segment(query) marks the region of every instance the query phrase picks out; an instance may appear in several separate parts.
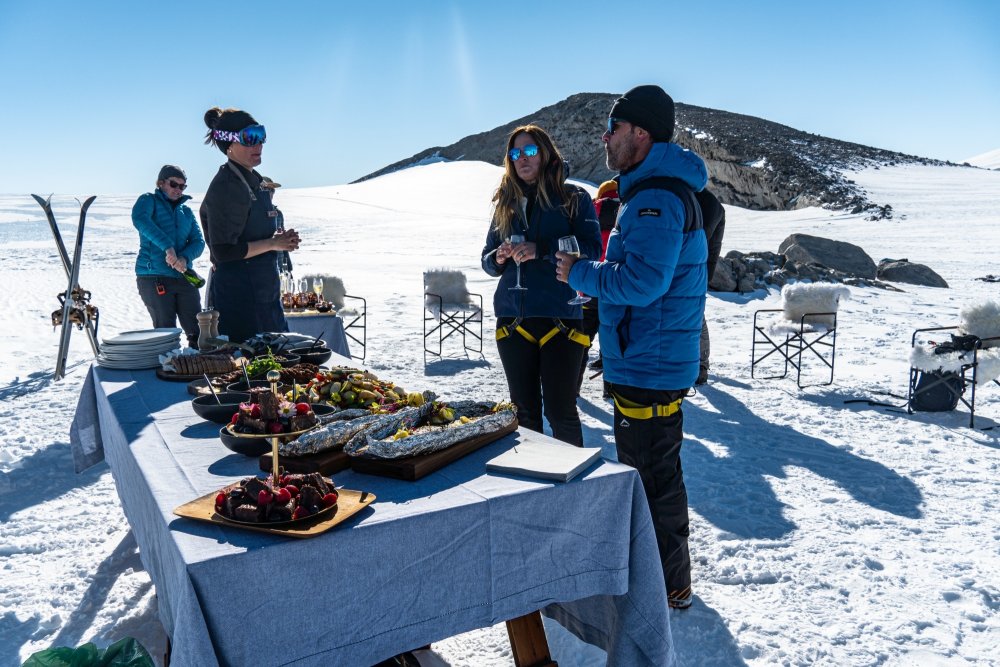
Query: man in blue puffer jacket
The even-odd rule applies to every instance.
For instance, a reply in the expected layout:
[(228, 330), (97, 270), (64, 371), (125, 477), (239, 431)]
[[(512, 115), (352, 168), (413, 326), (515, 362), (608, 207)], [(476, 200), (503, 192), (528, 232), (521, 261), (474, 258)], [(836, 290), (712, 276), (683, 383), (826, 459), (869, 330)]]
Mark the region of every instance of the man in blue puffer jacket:
[(655, 527), (670, 607), (683, 609), (691, 605), (691, 585), (687, 497), (681, 468), (680, 449), (683, 435), (682, 400), (699, 375), (699, 345), (707, 285), (707, 243), (696, 201), (688, 216), (680, 194), (642, 181), (665, 177), (679, 179), (688, 198), (705, 187), (709, 178), (702, 158), (671, 142), (674, 126), (674, 103), (659, 86), (644, 85), (636, 87), (614, 102), (604, 137), (608, 168), (619, 171), (620, 206), (616, 229), (611, 233), (604, 262), (578, 261), (560, 252), (558, 275), (573, 288), (599, 298), (600, 336), (605, 376), (615, 402), (614, 427), (619, 460), (639, 470)]
[(165, 165), (159, 171), (155, 192), (141, 195), (133, 206), (132, 221), (139, 233), (140, 243), (135, 266), (138, 292), (156, 328), (171, 328), (177, 326), (178, 319), (191, 347), (197, 347), (199, 329), (196, 315), (201, 310), (200, 291), (182, 275), (204, 251), (205, 243), (200, 226), (186, 203), (191, 197), (182, 193), (187, 186), (184, 171), (174, 165)]

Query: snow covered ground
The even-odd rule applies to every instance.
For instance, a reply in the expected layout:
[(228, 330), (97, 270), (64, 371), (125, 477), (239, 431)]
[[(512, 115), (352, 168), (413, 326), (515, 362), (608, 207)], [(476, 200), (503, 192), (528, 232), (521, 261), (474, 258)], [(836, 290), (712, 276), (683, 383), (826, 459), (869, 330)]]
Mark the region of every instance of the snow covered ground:
[[(792, 232), (804, 232), (858, 244), (874, 258), (904, 258), (928, 264), (950, 283), (950, 290), (901, 285), (903, 293), (852, 287), (852, 299), (842, 304), (835, 384), (798, 390), (792, 380), (750, 380), (749, 365), (752, 311), (777, 304), (778, 293), (710, 294), (707, 307), (713, 351), (711, 382), (685, 404), (684, 466), (692, 513), (691, 544), (696, 603), (670, 620), (680, 665), (998, 664), (1000, 653), (1000, 531), (997, 502), (1000, 473), (1000, 429), (980, 430), (1000, 423), (1000, 387), (990, 385), (978, 395), (977, 430), (967, 428), (967, 412), (911, 415), (843, 401), (888, 392), (905, 395), (909, 336), (915, 327), (953, 324), (962, 304), (1000, 296), (996, 285), (975, 278), (998, 273), (1000, 173), (966, 168), (913, 166), (870, 170), (850, 176), (869, 190), (873, 201), (892, 204), (896, 218), (879, 222), (817, 209), (762, 214), (729, 207), (725, 250), (774, 250)], [(26, 196), (0, 196), (2, 366), (0, 386), (0, 667), (10, 667), (49, 645), (107, 644), (124, 635), (136, 636), (154, 652), (164, 647), (152, 584), (143, 570), (106, 465), (74, 474), (67, 433), (91, 353), (82, 332), (73, 332), (68, 378), (50, 380), (58, 339), (47, 322), (65, 283), (47, 224), (36, 204)], [(505, 384), (494, 344), (469, 359), (452, 348), (448, 360), (425, 365), (421, 351), (422, 271), (439, 266), (462, 269), (489, 304), (496, 283), (478, 268), (492, 193), (501, 171), (484, 163), (435, 163), (354, 185), (279, 191), (277, 202), (305, 242), (294, 258), (299, 272), (332, 272), (370, 303), (368, 369), (411, 388), (433, 387), (446, 397), (505, 396)], [(98, 197), (89, 215), (81, 280), (101, 310), (101, 335), (148, 327), (148, 317), (135, 291), (132, 267), (138, 239), (128, 217), (136, 194)], [(437, 642), (432, 648), (446, 665), (512, 665), (502, 625)], [(610, 412), (596, 380), (586, 383), (579, 405), (588, 444), (611, 446)], [(75, 234), (76, 204), (68, 194), (52, 199), (68, 243)], [(593, 663), (576, 652), (563, 655), (560, 665)]]

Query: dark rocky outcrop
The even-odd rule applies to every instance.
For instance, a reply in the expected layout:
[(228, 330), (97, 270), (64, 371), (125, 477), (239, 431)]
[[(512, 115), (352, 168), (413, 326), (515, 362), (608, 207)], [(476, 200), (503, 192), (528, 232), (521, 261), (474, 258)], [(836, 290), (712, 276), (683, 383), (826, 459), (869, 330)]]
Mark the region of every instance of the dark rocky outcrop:
[[(868, 211), (870, 219), (891, 218), (893, 209), (889, 205), (873, 203), (858, 185), (844, 176), (842, 171), (902, 163), (944, 163), (814, 135), (755, 117), (677, 103), (675, 142), (700, 154), (708, 163), (712, 188), (724, 203), (756, 210), (791, 210), (814, 205), (857, 213)], [(448, 146), (430, 148), (359, 179), (365, 180), (430, 159), (477, 160), (500, 165), (507, 136), (516, 127), (532, 121), (548, 131), (571, 166), (571, 176), (598, 184), (614, 175), (606, 166), (601, 134), (609, 111), (617, 95), (605, 93), (580, 93), (499, 127), (464, 138)]]
[(789, 236), (779, 245), (778, 252), (790, 260), (804, 265), (815, 264), (863, 278), (872, 279), (876, 278), (876, 265), (873, 259), (858, 246), (848, 243), (805, 234), (796, 233)]
[(943, 288), (949, 288), (948, 283), (934, 271), (925, 265), (911, 262), (906, 259), (898, 260), (884, 259), (879, 262), (877, 269), (877, 276), (880, 280)]
[(876, 278), (876, 267), (874, 262), (860, 247), (847, 243), (801, 234), (794, 234), (782, 241), (778, 252), (755, 252), (745, 253), (734, 250), (720, 258), (709, 284), (709, 290), (725, 292), (746, 292), (769, 286), (781, 287), (790, 282), (802, 281), (819, 282), (837, 282), (849, 285), (876, 287), (892, 291), (902, 291), (888, 283)]

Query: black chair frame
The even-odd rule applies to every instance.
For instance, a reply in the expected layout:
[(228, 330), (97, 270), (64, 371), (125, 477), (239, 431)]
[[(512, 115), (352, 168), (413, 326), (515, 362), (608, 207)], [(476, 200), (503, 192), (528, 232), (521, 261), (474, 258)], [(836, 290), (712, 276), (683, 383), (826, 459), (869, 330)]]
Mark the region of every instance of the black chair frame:
[[(803, 354), (808, 350), (811, 354), (805, 355), (807, 359), (816, 356), (829, 370), (829, 380), (819, 384), (825, 386), (833, 383), (836, 347), (837, 312), (819, 312), (802, 314), (798, 322), (798, 329), (785, 334), (784, 340), (777, 339), (768, 334), (764, 318), (758, 319), (761, 313), (782, 313), (784, 309), (763, 309), (755, 311), (753, 324), (754, 328), (754, 336), (752, 345), (751, 378), (755, 378), (755, 371), (761, 362), (777, 353), (783, 358), (784, 370), (781, 375), (764, 376), (764, 379), (786, 378), (790, 367), (795, 369), (797, 386), (801, 389), (806, 386), (802, 382)], [(810, 326), (808, 321), (822, 317), (827, 318), (832, 317), (832, 324), (828, 326), (824, 323), (822, 328)], [(766, 352), (757, 357), (758, 346), (763, 347)], [(829, 360), (824, 352), (829, 351)]]
[[(425, 304), (423, 330), (425, 352), (441, 358), (443, 351), (443, 342), (454, 334), (461, 334), (464, 350), (482, 353), (483, 347), (483, 298), (481, 294), (469, 293), (478, 303), (473, 303), (468, 306), (445, 304), (441, 295), (425, 291)], [(437, 315), (426, 304), (426, 296), (437, 300)], [(437, 333), (437, 352), (428, 346), (428, 338), (433, 342), (433, 335)], [(476, 347), (470, 347), (468, 341), (470, 337), (474, 339)], [(433, 323), (429, 328), (429, 323)]]
[[(344, 294), (345, 308), (348, 300), (359, 301), (361, 304), (360, 312), (349, 321), (344, 323), (344, 333), (347, 338), (361, 347), (361, 356), (352, 353), (350, 358), (364, 360), (366, 356), (367, 326), (367, 303), (366, 298)], [(359, 339), (354, 333), (359, 331), (361, 338)]]
[[(984, 341), (1000, 341), (1000, 337), (992, 337), (977, 340), (972, 352), (972, 360), (968, 363), (963, 363), (955, 373), (961, 381), (961, 390), (957, 391), (942, 378), (931, 382), (927, 387), (932, 388), (942, 383), (953, 396), (957, 396), (958, 401), (967, 407), (970, 412), (969, 427), (974, 429), (975, 407), (979, 362), (978, 357)], [(912, 403), (918, 380), (923, 371), (911, 366), (909, 370), (909, 376), (907, 400), (907, 414), (913, 414)], [(959, 330), (958, 326), (923, 328), (915, 330), (911, 338), (911, 348), (916, 346), (918, 337), (926, 332), (949, 331)], [(966, 388), (970, 389), (968, 401), (965, 397)], [(1000, 387), (1000, 381), (993, 378), (992, 382)]]

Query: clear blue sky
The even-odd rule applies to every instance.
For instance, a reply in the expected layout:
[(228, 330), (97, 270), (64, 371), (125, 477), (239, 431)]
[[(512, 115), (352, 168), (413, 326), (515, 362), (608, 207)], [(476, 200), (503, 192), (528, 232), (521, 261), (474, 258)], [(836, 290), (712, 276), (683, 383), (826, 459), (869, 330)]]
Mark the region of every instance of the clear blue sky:
[(160, 164), (173, 162), (186, 168), (193, 190), (202, 192), (224, 156), (202, 143), (204, 110), (214, 105), (244, 107), (269, 129), (261, 172), (290, 187), (342, 184), (433, 145), (446, 145), (472, 133), (484, 131), (580, 92), (621, 92), (639, 83), (660, 83), (677, 101), (763, 117), (809, 132), (929, 157), (957, 160), (1000, 147), (1000, 2), (993, 1), (683, 2), (661, 0), (624, 2), (464, 1), (186, 2), (0, 0), (0, 193), (131, 193), (151, 190)]

